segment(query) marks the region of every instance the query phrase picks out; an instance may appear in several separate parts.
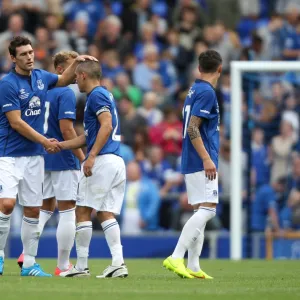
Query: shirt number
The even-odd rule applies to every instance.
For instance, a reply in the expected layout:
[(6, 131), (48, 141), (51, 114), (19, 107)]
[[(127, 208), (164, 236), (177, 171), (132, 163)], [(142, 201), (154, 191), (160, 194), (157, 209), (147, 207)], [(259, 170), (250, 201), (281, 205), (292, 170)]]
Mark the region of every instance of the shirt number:
[(116, 134), (118, 127), (118, 115), (116, 109), (114, 109), (114, 113), (116, 118), (116, 125), (113, 131), (112, 138), (112, 140), (117, 141), (119, 141), (120, 143), (121, 139), (121, 135)]
[(182, 113), (183, 113), (183, 117), (185, 120), (184, 131), (183, 138), (187, 137), (186, 136), (186, 133), (189, 119), (190, 115), (190, 111), (191, 107), (192, 106), (188, 105), (184, 107)]
[(45, 102), (45, 109), (46, 109), (45, 113), (44, 128), (43, 126), (44, 130), (44, 134), (47, 134), (48, 128), (48, 120), (50, 113), (50, 102)]

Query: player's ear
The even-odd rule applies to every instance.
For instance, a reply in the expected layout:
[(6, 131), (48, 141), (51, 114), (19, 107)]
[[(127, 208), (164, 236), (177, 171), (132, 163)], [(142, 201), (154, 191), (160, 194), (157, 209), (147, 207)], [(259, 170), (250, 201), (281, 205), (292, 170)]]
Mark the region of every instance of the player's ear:
[(13, 63), (16, 63), (16, 57), (12, 55), (10, 55), (11, 59)]
[(217, 70), (217, 71), (220, 75), (222, 72), (222, 65), (220, 65)]

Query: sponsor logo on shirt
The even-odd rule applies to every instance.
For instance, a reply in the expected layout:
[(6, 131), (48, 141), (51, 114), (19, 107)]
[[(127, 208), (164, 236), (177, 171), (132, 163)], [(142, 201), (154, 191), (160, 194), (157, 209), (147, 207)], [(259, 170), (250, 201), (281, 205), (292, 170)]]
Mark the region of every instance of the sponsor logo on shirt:
[(43, 90), (44, 89), (44, 85), (42, 81), (42, 79), (38, 79), (40, 80), (37, 80), (37, 85), (39, 90)]
[(18, 96), (21, 100), (25, 99), (29, 97), (29, 93), (26, 92), (25, 89), (20, 89), (19, 92), (19, 96)]
[(64, 112), (64, 114), (73, 114), (75, 113), (71, 111), (68, 111)]
[(7, 104), (6, 104), (2, 106), (3, 108), (13, 106), (11, 105), (13, 104), (9, 103)]
[(41, 103), (40, 99), (38, 97), (34, 96), (29, 102), (29, 107), (25, 112), (25, 116), (33, 116), (40, 115), (41, 113), (41, 108), (40, 110)]
[(209, 111), (200, 109), (200, 112), (207, 114), (211, 114), (210, 113)]
[(191, 98), (195, 91), (196, 90), (192, 90), (192, 88), (190, 88), (188, 93), (187, 96)]

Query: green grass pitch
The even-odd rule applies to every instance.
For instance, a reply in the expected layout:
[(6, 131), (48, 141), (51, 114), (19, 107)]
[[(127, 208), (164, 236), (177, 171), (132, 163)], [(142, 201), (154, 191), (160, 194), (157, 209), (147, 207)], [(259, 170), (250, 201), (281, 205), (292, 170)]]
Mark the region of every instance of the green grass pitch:
[[(232, 262), (225, 260), (202, 260), (202, 267), (207, 273), (215, 277), (215, 280), (181, 279), (174, 274), (162, 268), (162, 260), (153, 259), (137, 260), (126, 260), (129, 270), (129, 277), (124, 279), (100, 279), (94, 278), (109, 264), (109, 260), (90, 260), (89, 264), (92, 275), (90, 278), (37, 278), (31, 277), (23, 278), (19, 276), (19, 270), (15, 260), (6, 259), (5, 264), (4, 276), (0, 276), (0, 300), (7, 300), (61, 300), (90, 300), (94, 299), (109, 300), (119, 299), (124, 300), (164, 300), (207, 299), (214, 300), (223, 299), (230, 300), (234, 299), (245, 300), (265, 300), (269, 299), (278, 300), (300, 299), (300, 261), (262, 261), (252, 260), (237, 262)], [(39, 262), (45, 271), (53, 272), (55, 267), (55, 260), (44, 260), (40, 259)]]

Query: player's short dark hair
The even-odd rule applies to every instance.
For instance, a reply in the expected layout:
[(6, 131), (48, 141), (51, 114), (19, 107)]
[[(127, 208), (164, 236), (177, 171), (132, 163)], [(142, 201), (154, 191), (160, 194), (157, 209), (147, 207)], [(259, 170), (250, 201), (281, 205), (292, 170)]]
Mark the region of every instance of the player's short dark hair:
[(83, 72), (89, 75), (87, 76), (92, 79), (96, 79), (100, 80), (102, 76), (102, 71), (99, 62), (95, 61), (84, 61), (79, 64), (77, 68), (77, 72)]
[(205, 51), (200, 54), (198, 59), (199, 63), (199, 68), (200, 72), (207, 73), (212, 73), (216, 72), (219, 67), (222, 63), (222, 59), (220, 54), (217, 51), (213, 50), (209, 50)]
[(30, 39), (24, 36), (15, 36), (11, 41), (8, 48), (11, 56), (16, 57), (16, 48), (23, 46), (29, 45), (33, 45), (32, 44), (30, 40)]
[(77, 58), (80, 55), (77, 52), (73, 51), (60, 51), (53, 56), (53, 60), (54, 68), (57, 68), (57, 66), (63, 64), (67, 62), (70, 58), (73, 59)]

